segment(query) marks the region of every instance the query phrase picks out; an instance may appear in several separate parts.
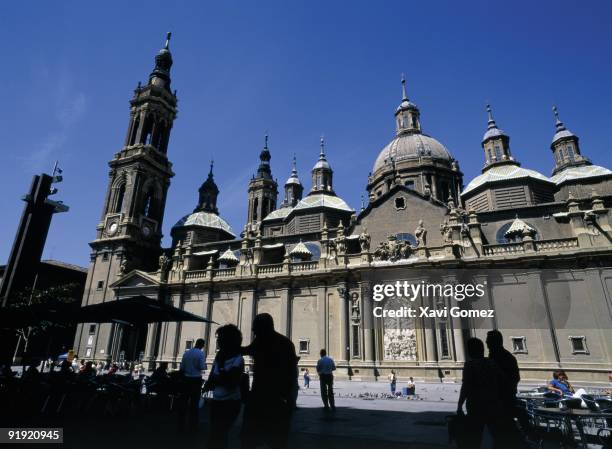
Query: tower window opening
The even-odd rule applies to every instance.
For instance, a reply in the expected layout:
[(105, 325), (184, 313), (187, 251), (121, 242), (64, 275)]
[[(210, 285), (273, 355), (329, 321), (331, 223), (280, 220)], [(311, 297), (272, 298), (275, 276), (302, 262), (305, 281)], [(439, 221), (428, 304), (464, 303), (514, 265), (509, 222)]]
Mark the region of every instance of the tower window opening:
[(559, 150), (559, 154), (560, 162), (563, 162), (565, 157), (564, 156), (563, 148), (560, 148)]
[(133, 122), (133, 125), (129, 143), (130, 145), (134, 145), (136, 141), (136, 137), (140, 123), (140, 118), (138, 115)]
[(488, 158), (489, 162), (492, 162), (493, 158), (492, 152), (490, 148), (488, 149), (487, 150)]
[(575, 161), (575, 157), (574, 150), (572, 145), (568, 145), (566, 146), (566, 150), (568, 157), (568, 159), (573, 162)]
[(122, 210), (125, 193), (126, 188), (125, 183), (122, 183), (118, 190), (117, 197), (115, 205), (115, 209), (114, 212), (119, 214)]
[(148, 193), (145, 198), (143, 206), (143, 210), (142, 214), (147, 217), (152, 218), (153, 212), (153, 197), (152, 193)]
[(257, 221), (258, 217), (258, 213), (259, 199), (255, 197), (253, 205), (252, 219), (253, 221)]
[(502, 160), (502, 153), (501, 148), (499, 145), (495, 145), (494, 149), (495, 151), (495, 156), (498, 161), (501, 160)]
[(413, 190), (415, 186), (415, 184), (414, 180), (408, 180), (404, 183), (406, 187)]

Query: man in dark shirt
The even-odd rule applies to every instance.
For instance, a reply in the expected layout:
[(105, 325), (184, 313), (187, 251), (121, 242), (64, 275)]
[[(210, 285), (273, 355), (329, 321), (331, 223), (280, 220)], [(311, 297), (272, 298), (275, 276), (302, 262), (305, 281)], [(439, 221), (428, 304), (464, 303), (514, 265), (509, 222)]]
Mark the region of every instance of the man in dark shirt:
[(253, 359), (253, 378), (252, 387), (246, 402), (242, 432), (242, 449), (249, 449), (254, 448), (261, 443), (266, 443), (271, 449), (282, 449), (287, 447), (287, 443), (292, 413), (295, 407), (295, 393), (298, 379), (297, 358), (294, 345), (288, 338), (275, 331), (272, 316), (265, 312), (256, 316), (253, 322), (253, 331), (255, 338), (249, 346), (241, 348), (243, 355), (250, 355)]
[(489, 359), (493, 360), (500, 370), (502, 374), (500, 388), (500, 393), (502, 408), (500, 418), (498, 422), (497, 430), (499, 438), (496, 448), (517, 448), (521, 447), (520, 434), (514, 422), (517, 387), (520, 380), (519, 370), (517, 360), (508, 350), (503, 347), (503, 337), (500, 331), (496, 330), (492, 330), (487, 333), (486, 343), (489, 350)]

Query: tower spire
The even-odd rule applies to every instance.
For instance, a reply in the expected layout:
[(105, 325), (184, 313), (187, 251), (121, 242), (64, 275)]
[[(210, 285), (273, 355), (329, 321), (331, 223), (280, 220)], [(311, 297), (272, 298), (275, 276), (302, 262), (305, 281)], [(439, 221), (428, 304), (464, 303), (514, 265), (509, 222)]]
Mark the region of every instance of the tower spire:
[(557, 131), (562, 131), (566, 129), (563, 123), (560, 119), (558, 111), (558, 110), (555, 104), (552, 108), (555, 119), (555, 124)]
[(170, 77), (170, 72), (173, 62), (171, 53), (169, 49), (169, 42), (172, 34), (169, 31), (166, 36), (165, 46), (159, 51), (155, 58), (155, 68), (151, 73), (149, 79), (149, 84), (165, 88), (169, 92), (171, 92), (170, 87), (171, 80)]
[(401, 74), (402, 93), (402, 100), (404, 101), (408, 101), (408, 99), (406, 89), (406, 79), (404, 73)]
[(487, 124), (489, 129), (497, 128), (496, 122), (495, 121), (493, 117), (491, 105), (487, 103), (486, 108), (488, 118), (488, 122)]

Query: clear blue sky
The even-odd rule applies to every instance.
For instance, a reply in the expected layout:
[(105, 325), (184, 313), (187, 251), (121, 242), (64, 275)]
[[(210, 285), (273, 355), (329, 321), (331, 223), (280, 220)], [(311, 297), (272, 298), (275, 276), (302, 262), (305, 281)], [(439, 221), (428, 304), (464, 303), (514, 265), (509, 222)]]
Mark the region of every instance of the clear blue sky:
[(207, 173), (210, 158), (215, 158), (215, 177), (220, 189), (219, 210), (238, 233), (245, 223), (248, 179), (256, 169), (265, 130), (269, 130), (273, 174), (282, 185), (289, 174), (291, 156), (296, 152), (299, 172), (306, 188), (310, 188), (309, 172), (318, 155), (318, 136), (325, 135), (337, 193), (356, 209), (376, 155), (394, 135), (393, 112), (400, 99), (400, 73), (406, 72), (409, 97), (420, 106), (424, 131), (444, 143), (461, 164), (466, 183), (480, 172), (483, 161), (480, 140), (486, 126), (485, 102), (491, 101), (498, 124), (510, 135), (513, 154), (523, 165), (549, 175), (554, 163), (549, 147), (554, 128), (550, 105), (556, 103), (567, 126), (581, 137), (582, 152), (596, 163), (612, 168), (611, 143), (612, 135), (612, 6), (606, 1), (471, 2), (357, 1), (161, 2), (150, 0), (143, 2), (11, 2), (0, 2), (1, 99), (0, 128), (3, 162), (0, 231), (0, 264), (6, 261), (32, 174), (51, 169), (54, 160), (59, 159), (66, 175), (58, 195), (72, 210), (54, 218), (44, 256), (86, 266), (108, 179), (107, 162), (122, 145), (127, 125), (129, 100), (138, 81), (146, 80), (167, 31), (172, 31), (173, 87), (178, 89), (179, 109), (168, 153), (175, 170), (165, 212), (164, 233), (196, 204), (197, 190)]

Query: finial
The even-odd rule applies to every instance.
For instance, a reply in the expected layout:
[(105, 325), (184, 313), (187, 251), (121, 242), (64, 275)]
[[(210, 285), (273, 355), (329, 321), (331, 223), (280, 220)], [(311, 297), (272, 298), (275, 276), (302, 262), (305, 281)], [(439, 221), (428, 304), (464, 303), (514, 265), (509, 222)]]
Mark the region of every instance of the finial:
[(212, 178), (213, 174), (214, 160), (215, 159), (211, 159), (210, 163), (210, 167), (209, 176), (211, 176)]
[(557, 105), (553, 105), (552, 109), (556, 120), (555, 125), (558, 131), (560, 131), (564, 129), (565, 128), (563, 123), (560, 119), (557, 107), (555, 106)]
[(292, 159), (292, 172), (297, 173), (296, 156), (295, 152)]
[(267, 131), (265, 133), (265, 138), (264, 149), (268, 149), (268, 143), (269, 135)]
[(488, 121), (494, 121), (492, 114), (492, 110), (490, 104), (487, 103), (486, 105), (486, 109), (488, 116)]
[(325, 156), (325, 150), (324, 152), (325, 142), (324, 137), (325, 136), (321, 135), (320, 140), (320, 158), (324, 158)]
[(364, 203), (364, 197), (362, 193), (361, 198), (361, 210), (362, 212), (365, 208)]
[(167, 32), (165, 45), (164, 47), (167, 51), (169, 48), (169, 44), (171, 37), (172, 33), (171, 32)]
[(404, 73), (401, 74), (402, 93), (402, 99), (404, 100), (408, 100), (407, 94), (406, 91), (406, 81)]

